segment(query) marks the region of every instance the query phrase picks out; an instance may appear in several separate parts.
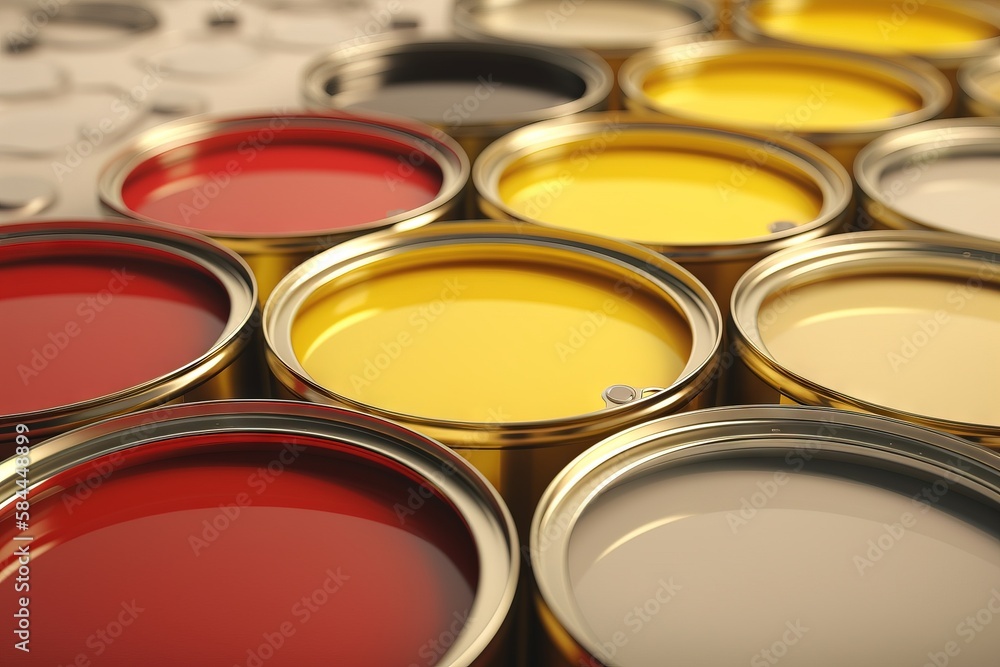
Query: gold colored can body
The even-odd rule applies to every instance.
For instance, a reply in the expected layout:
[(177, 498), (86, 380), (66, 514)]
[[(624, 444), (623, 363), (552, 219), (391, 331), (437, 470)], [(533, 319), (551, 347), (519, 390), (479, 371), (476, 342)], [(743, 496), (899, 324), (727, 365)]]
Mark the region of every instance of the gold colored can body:
[(537, 124), (512, 133), (487, 148), (474, 165), (473, 175), (481, 210), (486, 216), (621, 238), (640, 243), (677, 261), (707, 285), (725, 312), (733, 285), (747, 268), (769, 253), (800, 242), (840, 231), (849, 219), (852, 188), (849, 175), (833, 157), (804, 141), (709, 127), (685, 122), (670, 122), (611, 112)]
[[(38, 264), (38, 278), (6, 284), (0, 306), (11, 318), (8, 325), (29, 329), (15, 318), (27, 308), (36, 308), (35, 320), (55, 323), (36, 326), (34, 334), (13, 336), (5, 349), (12, 359), (22, 359), (8, 385), (21, 409), (0, 404), (0, 448), (14, 442), (16, 424), (30, 428), (33, 443), (105, 418), (167, 403), (266, 396), (266, 385), (256, 284), (248, 266), (237, 255), (201, 236), (157, 225), (110, 221), (54, 221), (11, 223), (0, 226), (0, 247), (5, 271)], [(169, 310), (179, 319), (157, 322), (163, 329), (150, 330), (142, 316)], [(63, 377), (71, 392), (51, 382), (49, 377)], [(90, 292), (96, 274), (103, 289)]]
[(428, 124), (456, 138), (472, 160), (491, 142), (510, 131), (532, 122), (584, 112), (606, 110), (615, 76), (596, 54), (581, 50), (558, 49), (521, 44), (459, 40), (382, 40), (333, 52), (316, 59), (305, 69), (302, 98), (308, 107), (319, 110), (336, 109), (407, 116)]
[[(380, 229), (408, 229), (452, 216), (469, 179), (470, 162), (461, 147), (444, 133), (416, 122), (329, 111), (323, 114), (257, 115), (185, 119), (154, 128), (134, 140), (106, 164), (97, 183), (103, 207), (116, 215), (190, 228), (208, 235), (245, 257), (255, 273), (263, 302), (283, 275), (306, 259), (338, 243)], [(245, 196), (259, 197), (261, 205), (267, 201), (269, 218), (238, 201)], [(302, 157), (284, 157), (278, 154), (299, 150), (313, 153)], [(336, 202), (328, 197), (334, 188), (344, 197)], [(153, 180), (164, 182), (155, 188), (142, 185)], [(312, 174), (312, 186), (304, 185)]]
[(948, 77), (957, 94), (956, 70), (968, 61), (991, 53), (1000, 48), (1000, 10), (981, 3), (971, 2), (956, 3), (945, 0), (923, 0), (907, 3), (885, 0), (749, 0), (740, 6), (734, 18), (734, 32), (747, 41), (819, 46), (891, 56), (906, 55), (916, 56), (930, 62)]
[(525, 530), (535, 502), (553, 475), (583, 449), (616, 430), (654, 416), (709, 404), (721, 341), (720, 314), (706, 289), (679, 266), (640, 247), (580, 234), (497, 222), (472, 222), (433, 226), (408, 232), (370, 236), (329, 251), (300, 266), (278, 286), (264, 312), (269, 367), (288, 393), (307, 400), (348, 406), (385, 417), (442, 441), (467, 458), (501, 491), (521, 530)]
[[(716, 28), (717, 18), (714, 3), (704, 0), (517, 0), (511, 2), (498, 2), (494, 0), (458, 0), (454, 5), (453, 21), (455, 29), (461, 35), (473, 38), (535, 43), (550, 46), (588, 49), (602, 56), (616, 75), (624, 61), (633, 54), (658, 42), (690, 35), (706, 36)], [(614, 88), (610, 109), (620, 109), (622, 102), (619, 88)]]
[(931, 121), (884, 135), (861, 151), (855, 164), (855, 178), (858, 185), (860, 205), (857, 227), (861, 229), (919, 229), (941, 231), (1000, 241), (1000, 187), (1000, 118), (969, 118)]
[(877, 231), (856, 233), (812, 242), (773, 255), (749, 270), (734, 290), (728, 334), (740, 357), (729, 380), (730, 401), (742, 403), (790, 403), (827, 406), (887, 416), (958, 435), (988, 447), (1000, 447), (1000, 421), (995, 394), (989, 389), (1000, 368), (995, 342), (1000, 333), (1000, 243), (936, 232)]
[(1000, 56), (995, 56), (976, 61), (971, 61), (962, 67), (958, 73), (958, 82), (961, 89), (961, 110), (964, 115), (985, 117), (992, 116), (1000, 116)]
[(938, 117), (947, 109), (952, 94), (947, 81), (934, 67), (915, 59), (888, 60), (867, 55), (814, 48), (756, 45), (734, 40), (680, 43), (648, 50), (631, 57), (621, 69), (620, 78), (628, 109), (684, 120), (803, 138), (832, 154), (850, 171), (859, 150), (882, 133)]
[[(930, 596), (963, 600), (955, 605), (974, 610), (985, 603), (1000, 566), (1000, 457), (956, 437), (894, 420), (828, 409), (784, 406), (740, 406), (690, 412), (645, 423), (602, 441), (568, 465), (545, 492), (532, 523), (529, 554), (536, 583), (535, 600), (548, 637), (536, 651), (547, 656), (544, 664), (557, 667), (599, 666), (657, 667), (667, 654), (686, 665), (759, 663), (784, 655), (796, 663), (825, 667), (866, 662), (917, 664), (927, 656), (926, 647), (912, 640), (915, 628), (926, 636), (952, 627), (954, 613), (922, 604)], [(1000, 647), (1000, 632), (986, 631), (970, 660), (987, 665)], [(887, 627), (878, 621), (888, 616), (905, 622)]]

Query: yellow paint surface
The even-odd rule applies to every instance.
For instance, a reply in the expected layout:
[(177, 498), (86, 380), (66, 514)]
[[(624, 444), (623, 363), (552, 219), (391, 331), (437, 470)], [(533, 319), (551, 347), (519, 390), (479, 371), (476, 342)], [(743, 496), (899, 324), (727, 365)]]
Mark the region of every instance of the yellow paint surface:
[(995, 37), (999, 34), (994, 27), (959, 10), (932, 5), (916, 0), (904, 3), (900, 0), (773, 0), (755, 5), (754, 20), (769, 35), (794, 42), (885, 54), (903, 52), (932, 55), (962, 48), (970, 43)]
[(917, 110), (922, 106), (919, 94), (903, 85), (889, 85), (885, 77), (869, 76), (849, 70), (794, 63), (787, 54), (743, 52), (714, 58), (688, 66), (665, 68), (649, 73), (643, 92), (660, 108), (686, 116), (738, 126), (748, 126), (792, 132), (841, 131)]
[[(995, 284), (976, 288), (976, 281), (928, 277), (871, 276), (846, 278), (810, 284), (791, 291), (773, 308), (765, 302), (759, 322), (762, 340), (774, 359), (786, 368), (822, 386), (859, 399), (896, 410), (960, 422), (993, 425), (1000, 424), (1000, 402), (994, 387), (1000, 372), (1000, 288)], [(993, 267), (994, 281), (1000, 269)]]
[(646, 243), (677, 244), (724, 243), (769, 235), (772, 222), (790, 222), (797, 226), (815, 219), (822, 207), (821, 196), (804, 184), (760, 165), (771, 159), (763, 150), (747, 151), (738, 158), (684, 150), (620, 148), (612, 146), (600, 152), (584, 152), (532, 164), (515, 165), (500, 177), (499, 190), (501, 199), (521, 216), (565, 228)]
[(337, 394), (386, 410), (435, 419), (494, 423), (571, 417), (603, 409), (602, 391), (613, 384), (669, 387), (679, 376), (691, 352), (690, 328), (671, 304), (616, 277), (587, 272), (571, 272), (534, 262), (482, 258), (420, 266), (410, 263), (323, 294), (305, 306), (292, 326), (293, 349), (308, 375)]

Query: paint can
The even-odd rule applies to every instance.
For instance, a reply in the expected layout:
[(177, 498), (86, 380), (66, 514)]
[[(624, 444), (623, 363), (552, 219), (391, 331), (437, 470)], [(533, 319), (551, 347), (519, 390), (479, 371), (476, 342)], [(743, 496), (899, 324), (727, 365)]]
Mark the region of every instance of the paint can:
[[(41, 443), (0, 464), (1, 597), (18, 624), (17, 611), (28, 608), (30, 656), (47, 664), (77, 664), (97, 657), (112, 664), (204, 663), (246, 666), (313, 664), (318, 660), (347, 665), (504, 665), (508, 620), (518, 580), (519, 550), (513, 523), (498, 494), (473, 468), (442, 445), (383, 420), (324, 406), (272, 401), (238, 401), (172, 406), (107, 420)], [(5, 659), (18, 655), (13, 637), (0, 650)], [(85, 597), (87, 605), (65, 604), (68, 590)], [(18, 577), (31, 585), (19, 592)]]
[(722, 408), (675, 415), (629, 429), (598, 444), (567, 467), (546, 491), (532, 524), (530, 549), (539, 607), (549, 637), (545, 665), (655, 667), (669, 661), (687, 665), (776, 664), (826, 666), (866, 663), (932, 665), (960, 654), (971, 665), (988, 665), (1000, 649), (1000, 625), (985, 623), (1000, 610), (1000, 458), (961, 439), (894, 420), (827, 409), (761, 406)]
[(390, 228), (407, 229), (450, 216), (468, 180), (469, 162), (461, 148), (445, 134), (417, 123), (332, 113), (321, 115), (299, 113), (229, 117), (204, 116), (158, 126), (139, 136), (112, 158), (101, 173), (98, 186), (102, 203), (108, 211), (131, 218), (165, 223), (202, 232), (241, 254), (255, 271), (263, 300), (289, 269), (330, 246), (371, 231)]
[(201, 236), (156, 225), (126, 222), (57, 220), (0, 225), (0, 310), (4, 324), (4, 375), (0, 391), (0, 446), (5, 457), (10, 455), (18, 423), (29, 427), (36, 441), (97, 420), (168, 402), (261, 396), (266, 387), (258, 329), (260, 322), (256, 288), (250, 268), (238, 256)]
[(734, 403), (784, 402), (840, 408), (888, 416), (958, 435), (989, 447), (1000, 447), (1000, 415), (991, 383), (1000, 371), (1000, 357), (994, 344), (1000, 334), (1000, 243), (934, 232), (871, 231), (813, 241), (768, 257), (749, 270), (734, 290), (729, 333), (740, 359), (728, 381)]
[(619, 78), (630, 110), (696, 122), (801, 137), (834, 155), (849, 171), (859, 150), (883, 133), (941, 116), (951, 101), (951, 89), (946, 78), (931, 65), (916, 59), (886, 59), (863, 54), (812, 48), (755, 45), (736, 40), (720, 40), (708, 42), (681, 43), (649, 49), (630, 58), (623, 67)]
[(642, 244), (673, 259), (696, 275), (712, 292), (725, 313), (731, 289), (743, 272), (763, 257), (779, 249), (840, 231), (851, 216), (852, 183), (847, 172), (832, 156), (798, 138), (782, 138), (769, 135), (612, 113), (587, 115), (532, 125), (507, 135), (484, 151), (472, 169), (481, 210), (487, 217), (514, 220), (625, 239)]

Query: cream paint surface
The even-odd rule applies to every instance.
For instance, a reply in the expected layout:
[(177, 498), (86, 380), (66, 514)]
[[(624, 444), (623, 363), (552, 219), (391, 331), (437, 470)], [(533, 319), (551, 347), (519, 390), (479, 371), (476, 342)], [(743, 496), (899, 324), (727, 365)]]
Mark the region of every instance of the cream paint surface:
[(515, 2), (484, 12), (483, 24), (488, 25), (491, 33), (516, 37), (520, 40), (556, 41), (560, 43), (577, 42), (577, 46), (590, 46), (623, 40), (632, 41), (644, 34), (651, 34), (689, 25), (696, 20), (696, 16), (679, 6), (658, 0), (590, 0), (573, 2), (569, 0), (529, 0), (525, 2)]
[(993, 155), (957, 157), (945, 157), (901, 170), (890, 171), (881, 178), (880, 189), (892, 208), (912, 219), (930, 224), (940, 229), (1000, 241), (1000, 151)]
[(877, 76), (866, 77), (860, 74), (817, 65), (800, 65), (789, 61), (788, 54), (757, 54), (752, 51), (713, 58), (684, 67), (664, 68), (650, 73), (643, 90), (660, 108), (690, 117), (739, 125), (798, 131), (842, 131), (918, 110), (921, 106), (918, 94), (901, 86), (891, 86)]
[(342, 395), (382, 409), (436, 419), (482, 422), (526, 421), (573, 417), (605, 408), (602, 393), (608, 386), (669, 387), (679, 376), (691, 352), (691, 331), (681, 316), (668, 305), (613, 278), (556, 269), (537, 264), (482, 260), (400, 271), (372, 278), (324, 297), (299, 314), (291, 330), (294, 351), (307, 373), (322, 385)]
[[(1000, 539), (941, 510), (950, 501), (921, 504), (910, 498), (924, 490), (917, 481), (904, 494), (857, 481), (858, 474), (849, 472), (849, 478), (825, 476), (822, 462), (795, 458), (790, 466), (781, 461), (772, 469), (727, 463), (684, 467), (682, 472), (655, 472), (608, 492), (588, 509), (576, 526), (570, 542), (569, 573), (580, 612), (615, 664), (636, 667), (672, 665), (735, 665), (797, 667), (842, 667), (846, 666), (921, 667), (953, 641), (960, 652), (948, 662), (953, 667), (993, 667), (1000, 652)], [(964, 620), (993, 604), (992, 623), (977, 633)], [(996, 512), (985, 519), (998, 525)]]
[(901, 10), (904, 3), (879, 0), (854, 1), (850, 0), (813, 0), (800, 3), (778, 2), (761, 2), (753, 14), (755, 21), (767, 33), (793, 42), (888, 54), (901, 51), (931, 55), (961, 48), (970, 43), (995, 37), (999, 34), (992, 26), (957, 12), (913, 2), (908, 5), (913, 11)]
[(1000, 264), (983, 264), (982, 275), (994, 281), (981, 289), (963, 279), (873, 276), (829, 280), (794, 289), (784, 298), (782, 316), (769, 326), (760, 321), (762, 343), (780, 365), (822, 386), (859, 399), (896, 410), (953, 421), (989, 425), (1000, 425), (1000, 398), (996, 392), (1000, 374)]
[(680, 151), (611, 148), (602, 152), (515, 167), (500, 177), (499, 197), (520, 215), (560, 227), (650, 243), (724, 243), (769, 235), (772, 222), (789, 222), (799, 225), (815, 220), (822, 207), (821, 196), (801, 184), (754, 164), (748, 148), (746, 161), (702, 153)]

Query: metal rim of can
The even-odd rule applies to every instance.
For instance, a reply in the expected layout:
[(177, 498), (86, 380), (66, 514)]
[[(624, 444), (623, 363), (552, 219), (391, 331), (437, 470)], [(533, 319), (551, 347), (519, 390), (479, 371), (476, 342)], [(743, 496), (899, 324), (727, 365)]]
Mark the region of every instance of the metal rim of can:
[(1000, 116), (1000, 97), (996, 94), (991, 94), (984, 84), (985, 80), (989, 78), (1000, 79), (1000, 54), (990, 57), (971, 61), (960, 68), (957, 77), (966, 110), (977, 116)]
[(762, 381), (796, 403), (802, 405), (817, 405), (883, 416), (956, 435), (991, 447), (1000, 444), (1000, 420), (993, 424), (973, 424), (898, 410), (850, 396), (824, 386), (786, 368), (769, 353), (760, 333), (757, 318), (766, 299), (788, 288), (832, 277), (876, 275), (890, 275), (901, 273), (984, 280), (982, 264), (994, 267), (994, 276), (1000, 276), (1000, 243), (933, 231), (892, 231), (855, 232), (825, 239), (819, 239), (774, 254), (759, 262), (743, 275), (733, 291), (730, 317), (731, 333), (738, 358)]
[[(645, 48), (654, 43), (694, 34), (707, 34), (716, 29), (718, 19), (716, 9), (711, 0), (649, 0), (652, 12), (656, 5), (667, 5), (689, 12), (693, 19), (691, 23), (650, 35), (617, 34), (611, 35), (600, 41), (580, 43), (572, 39), (562, 40), (555, 35), (544, 43), (553, 46), (587, 48), (607, 59), (620, 59)], [(476, 14), (498, 7), (530, 3), (532, 0), (515, 0), (503, 3), (495, 3), (488, 0), (456, 0), (453, 7), (452, 24), (457, 34), (474, 39), (490, 39), (517, 42), (524, 41), (522, 36), (491, 28), (488, 22), (480, 19)], [(570, 0), (573, 7), (585, 0)]]
[[(808, 43), (779, 37), (769, 33), (753, 20), (754, 7), (775, 0), (746, 0), (735, 7), (733, 23), (733, 31), (741, 39), (753, 43), (809, 45)], [(1000, 48), (1000, 35), (986, 40), (972, 42), (963, 48), (957, 48), (951, 51), (924, 53), (919, 51), (908, 54), (920, 58), (943, 70), (955, 70), (968, 60), (991, 54)], [(980, 3), (966, 3), (958, 4), (942, 0), (920, 0), (920, 5), (928, 5), (976, 19), (990, 26), (1000, 34), (1000, 10)], [(885, 4), (887, 10), (891, 13), (893, 6), (891, 0), (878, 0)], [(867, 4), (871, 0), (860, 0), (860, 4)]]
[[(552, 224), (520, 214), (503, 201), (499, 191), (499, 184), (504, 174), (513, 164), (534, 154), (590, 138), (599, 137), (609, 128), (626, 132), (659, 134), (678, 133), (704, 137), (731, 145), (734, 154), (724, 156), (734, 161), (757, 164), (750, 156), (761, 152), (799, 179), (814, 185), (822, 196), (822, 209), (814, 221), (760, 237), (716, 243), (682, 244), (641, 242), (645, 246), (671, 257), (695, 262), (763, 256), (808, 239), (820, 237), (841, 228), (851, 214), (850, 205), (853, 195), (853, 184), (847, 171), (830, 154), (798, 137), (778, 137), (771, 134), (721, 128), (688, 121), (650, 118), (629, 113), (609, 112), (577, 115), (571, 118), (546, 121), (518, 129), (494, 142), (483, 151), (473, 166), (472, 177), (482, 211), (491, 218), (520, 221), (543, 227), (559, 228)], [(636, 140), (636, 144), (648, 148), (649, 142)]]
[[(507, 119), (490, 122), (464, 123), (457, 125), (447, 124), (444, 119), (418, 119), (422, 122), (441, 127), (456, 137), (480, 134), (487, 130), (495, 135), (540, 120), (566, 116), (598, 108), (608, 100), (615, 78), (607, 64), (595, 54), (584, 50), (554, 49), (535, 45), (458, 39), (405, 39), (397, 37), (384, 37), (361, 45), (350, 45), (318, 57), (305, 67), (302, 82), (302, 99), (307, 107), (324, 111), (343, 107), (337, 101), (337, 95), (352, 92), (351, 84), (359, 81), (364, 90), (369, 90), (368, 80), (373, 74), (386, 75), (397, 61), (412, 59), (416, 54), (438, 57), (447, 68), (449, 61), (469, 62), (475, 58), (503, 60), (513, 58), (536, 61), (538, 68), (551, 68), (579, 79), (584, 85), (584, 92), (576, 99), (543, 109), (512, 113)], [(334, 94), (327, 91), (334, 80), (340, 84), (341, 92)], [(420, 71), (419, 76), (433, 76), (434, 72)], [(534, 69), (527, 71), (528, 76), (533, 74)]]
[[(640, 421), (644, 415), (662, 414), (665, 410), (676, 409), (691, 401), (715, 379), (720, 365), (719, 354), (722, 343), (722, 316), (710, 293), (691, 274), (668, 259), (634, 244), (562, 230), (534, 227), (527, 229), (516, 223), (492, 221), (465, 221), (425, 227), (405, 232), (371, 234), (342, 244), (310, 259), (288, 274), (273, 292), (264, 309), (263, 323), (268, 365), (278, 382), (298, 397), (310, 401), (344, 406), (394, 421), (448, 443), (471, 441), (477, 449), (499, 449), (561, 445), (568, 441), (603, 434)], [(677, 312), (692, 330), (692, 350), (683, 370), (672, 385), (650, 395), (587, 414), (541, 421), (489, 423), (453, 421), (393, 412), (334, 393), (312, 379), (297, 358), (291, 344), (291, 326), (308, 296), (327, 282), (356, 270), (376, 271), (379, 261), (412, 251), (458, 244), (511, 244), (553, 247), (580, 254), (584, 258), (633, 271), (663, 291), (677, 303)]]
[(544, 615), (555, 620), (546, 624), (546, 631), (562, 646), (590, 656), (604, 656), (600, 644), (581, 617), (565, 567), (574, 529), (583, 512), (599, 497), (654, 468), (677, 466), (700, 460), (723, 460), (752, 451), (758, 457), (769, 451), (783, 454), (805, 438), (818, 443), (809, 453), (821, 458), (836, 459), (846, 456), (918, 478), (931, 474), (944, 475), (967, 492), (1000, 510), (1000, 457), (954, 436), (888, 418), (820, 407), (769, 406), (726, 406), (673, 415), (635, 426), (600, 442), (569, 464), (548, 486), (538, 506), (531, 525), (529, 552), (538, 594), (536, 602)]
[[(921, 107), (913, 111), (844, 128), (781, 132), (795, 135), (817, 144), (867, 143), (885, 132), (936, 118), (946, 111), (952, 94), (947, 78), (936, 68), (921, 59), (909, 57), (883, 58), (867, 54), (804, 46), (783, 44), (763, 45), (732, 39), (721, 39), (697, 42), (686, 41), (661, 45), (638, 53), (624, 63), (619, 74), (619, 82), (627, 101), (638, 109), (656, 112), (694, 122), (703, 120), (695, 113), (681, 111), (657, 102), (644, 92), (644, 85), (651, 74), (667, 67), (692, 65), (715, 59), (747, 53), (774, 53), (774, 62), (789, 61), (808, 64), (874, 80), (875, 72), (891, 79), (921, 97)], [(782, 131), (777, 126), (740, 125), (759, 132)], [(823, 83), (819, 75), (816, 81)]]
[[(138, 412), (109, 419), (77, 429), (31, 447), (31, 489), (44, 486), (47, 481), (104, 456), (160, 446), (175, 440), (184, 446), (185, 437), (262, 433), (307, 434), (397, 463), (440, 491), (469, 528), (480, 559), (479, 583), (466, 626), (443, 656), (442, 666), (465, 667), (476, 663), (476, 659), (487, 650), (506, 622), (514, 602), (520, 568), (518, 538), (510, 512), (493, 486), (469, 463), (440, 443), (390, 422), (356, 412), (328, 406), (287, 401), (249, 400), (190, 403)], [(0, 515), (10, 510), (18, 499), (16, 457), (0, 462)], [(199, 444), (187, 443), (188, 452), (198, 449)]]
[(140, 166), (170, 151), (180, 148), (191, 149), (222, 132), (266, 130), (271, 122), (288, 123), (282, 127), (305, 130), (337, 130), (349, 136), (391, 139), (431, 162), (442, 172), (442, 188), (433, 200), (418, 208), (359, 225), (331, 228), (325, 231), (291, 232), (279, 235), (217, 234), (202, 231), (239, 253), (256, 254), (274, 253), (288, 254), (318, 249), (316, 238), (322, 238), (331, 244), (369, 232), (393, 227), (407, 229), (427, 224), (443, 217), (455, 206), (468, 181), (471, 168), (467, 155), (454, 139), (438, 130), (414, 121), (332, 111), (319, 114), (296, 112), (281, 115), (255, 114), (236, 116), (205, 115), (182, 119), (152, 128), (131, 141), (105, 164), (98, 178), (98, 192), (103, 208), (114, 214), (141, 221), (158, 222), (130, 209), (124, 202), (123, 189), (126, 179)]
[(882, 192), (879, 183), (887, 172), (921, 156), (931, 160), (940, 160), (953, 156), (996, 155), (1000, 160), (1000, 118), (986, 118), (973, 117), (929, 121), (888, 133), (873, 141), (860, 152), (855, 163), (854, 174), (858, 187), (861, 209), (866, 219), (858, 221), (869, 225), (879, 223), (889, 228), (902, 230), (921, 229), (957, 233), (947, 227), (927, 221), (917, 220), (894, 209), (891, 197)]
[(48, 433), (58, 430), (66, 430), (90, 422), (166, 402), (203, 383), (233, 363), (250, 345), (254, 329), (259, 323), (260, 314), (256, 281), (250, 268), (241, 257), (204, 236), (150, 223), (99, 220), (53, 221), (4, 223), (1, 227), (0, 246), (8, 247), (23, 243), (82, 241), (107, 241), (155, 250), (163, 255), (194, 264), (220, 282), (230, 301), (229, 317), (221, 336), (207, 352), (171, 373), (114, 393), (71, 404), (25, 413), (0, 415), (0, 425), (27, 424), (34, 432)]

